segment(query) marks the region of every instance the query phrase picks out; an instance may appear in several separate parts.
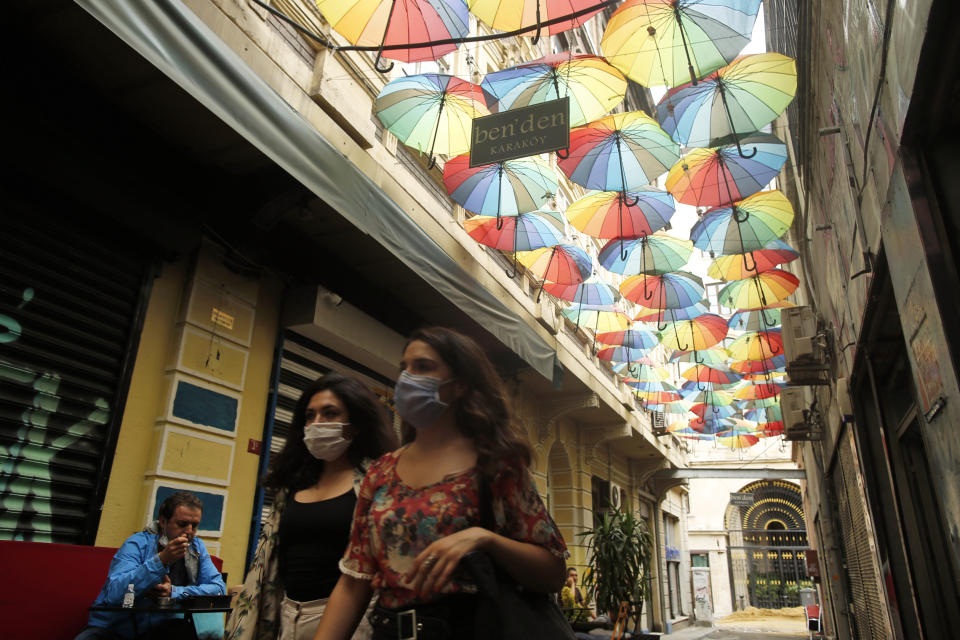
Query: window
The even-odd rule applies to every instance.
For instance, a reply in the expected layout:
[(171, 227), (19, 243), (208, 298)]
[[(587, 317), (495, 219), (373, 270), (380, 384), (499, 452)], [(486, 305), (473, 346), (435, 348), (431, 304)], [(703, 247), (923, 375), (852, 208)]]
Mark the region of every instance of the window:
[(691, 557), (691, 568), (705, 567), (709, 568), (709, 554), (705, 553), (692, 553), (690, 557)]
[(603, 513), (611, 508), (610, 495), (610, 482), (595, 476), (591, 476), (591, 490), (593, 502), (593, 515), (594, 527), (598, 526)]

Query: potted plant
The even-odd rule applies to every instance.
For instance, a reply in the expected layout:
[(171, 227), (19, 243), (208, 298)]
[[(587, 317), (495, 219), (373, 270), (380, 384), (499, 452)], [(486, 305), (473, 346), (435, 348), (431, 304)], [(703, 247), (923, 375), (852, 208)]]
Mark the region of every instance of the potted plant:
[(598, 520), (594, 529), (577, 534), (588, 538), (587, 555), (589, 570), (584, 577), (583, 586), (593, 598), (598, 612), (607, 612), (614, 621), (621, 604), (627, 602), (636, 633), (644, 603), (649, 597), (653, 558), (652, 539), (643, 522), (631, 512), (612, 509), (604, 512)]

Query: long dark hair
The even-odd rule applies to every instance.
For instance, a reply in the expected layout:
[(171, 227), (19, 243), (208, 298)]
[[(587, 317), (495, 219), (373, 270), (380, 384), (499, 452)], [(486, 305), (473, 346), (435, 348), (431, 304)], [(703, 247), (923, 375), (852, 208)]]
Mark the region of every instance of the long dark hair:
[(309, 487), (316, 483), (323, 471), (324, 461), (315, 458), (307, 449), (303, 439), (307, 408), (313, 396), (322, 391), (332, 391), (348, 410), (351, 425), (357, 430), (347, 453), (350, 461), (355, 468), (359, 468), (365, 458), (375, 459), (396, 448), (397, 444), (393, 430), (383, 406), (365, 384), (353, 378), (331, 371), (304, 389), (295, 406), (291, 426), (283, 449), (273, 460), (264, 482), (265, 486), (279, 489), (284, 488), (296, 491)]
[(532, 449), (524, 432), (515, 422), (503, 383), (492, 364), (477, 343), (471, 338), (451, 329), (440, 327), (432, 327), (417, 330), (409, 336), (406, 345), (414, 341), (421, 341), (432, 347), (449, 367), (457, 380), (463, 384), (465, 392), (454, 402), (455, 422), (459, 430), (473, 441), (478, 455), (478, 466), (485, 472), (493, 472), (496, 461), (503, 459), (529, 467), (532, 457)]

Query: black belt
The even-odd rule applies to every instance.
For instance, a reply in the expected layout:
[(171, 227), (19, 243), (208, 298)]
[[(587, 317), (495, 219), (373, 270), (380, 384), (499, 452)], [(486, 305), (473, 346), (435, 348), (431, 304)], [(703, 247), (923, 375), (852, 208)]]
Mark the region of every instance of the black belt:
[(435, 603), (423, 604), (407, 609), (388, 609), (377, 605), (368, 617), (374, 632), (374, 639), (393, 640), (448, 640), (454, 637), (455, 626), (471, 625), (476, 598), (471, 595), (447, 596)]

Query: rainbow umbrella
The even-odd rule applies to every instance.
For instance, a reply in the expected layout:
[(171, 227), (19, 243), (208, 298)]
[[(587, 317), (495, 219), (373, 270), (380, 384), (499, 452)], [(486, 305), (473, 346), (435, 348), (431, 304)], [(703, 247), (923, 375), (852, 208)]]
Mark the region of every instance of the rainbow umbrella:
[(434, 153), (456, 155), (468, 152), (470, 148), (470, 136), (473, 118), (489, 114), (479, 86), (451, 75), (429, 73), (406, 76), (392, 80), (383, 87), (374, 104), (374, 111), (386, 128), (404, 144), (431, 155), (431, 168), (435, 162)]
[(701, 301), (689, 307), (674, 309), (656, 309), (652, 310), (644, 308), (635, 316), (634, 320), (640, 322), (662, 325), (669, 317), (669, 321), (676, 321), (694, 318), (710, 311), (704, 302)]
[(730, 393), (724, 390), (705, 388), (704, 390), (694, 389), (696, 390), (685, 392), (683, 398), (695, 406), (699, 404), (703, 404), (708, 406), (712, 409), (718, 407), (729, 407), (733, 405), (734, 399)]
[[(534, 35), (535, 39), (539, 38), (542, 29), (546, 29), (548, 34), (553, 35), (572, 29), (581, 25), (601, 10), (602, 6), (578, 16), (572, 15), (596, 6), (595, 0), (467, 0), (467, 5), (472, 13), (484, 24), (498, 31), (515, 31), (525, 27), (531, 27), (524, 35)], [(569, 17), (549, 25), (542, 24), (565, 17)]]
[(728, 321), (728, 325), (731, 330), (740, 331), (757, 331), (769, 328), (775, 328), (781, 324), (781, 312), (779, 308), (768, 308), (762, 310), (758, 309), (748, 310), (741, 310), (732, 315)]
[[(698, 351), (710, 348), (718, 344), (726, 337), (728, 329), (726, 319), (718, 315), (712, 314), (704, 314), (694, 318), (670, 323), (660, 333), (659, 337), (662, 344), (676, 344), (678, 350), (685, 351), (689, 350)], [(697, 358), (695, 353), (695, 363)]]
[(506, 252), (513, 252), (515, 259), (513, 272), (507, 271), (508, 276), (512, 278), (516, 272), (516, 252), (529, 251), (559, 244), (563, 238), (563, 231), (556, 226), (555, 221), (538, 213), (522, 213), (517, 215), (497, 217), (489, 216), (476, 216), (465, 221), (464, 227), (469, 235), (481, 244)]
[(623, 346), (608, 346), (599, 350), (596, 355), (598, 359), (612, 362), (625, 363), (635, 362), (644, 359), (649, 353), (651, 347), (642, 347), (638, 348)]
[(596, 335), (597, 342), (607, 345), (614, 346), (623, 346), (636, 349), (649, 349), (655, 347), (658, 343), (657, 337), (651, 332), (639, 326), (633, 326), (621, 331), (607, 332)]
[(797, 86), (796, 64), (793, 59), (778, 53), (769, 52), (742, 56), (698, 82), (683, 85), (667, 93), (657, 105), (657, 116), (663, 127), (675, 140), (688, 147), (710, 146), (711, 141), (730, 136), (736, 141), (740, 135), (753, 133), (782, 113), (794, 98)]
[(700, 364), (713, 367), (721, 367), (726, 365), (729, 360), (729, 355), (725, 348), (719, 346), (708, 349), (700, 350), (695, 353), (691, 350), (676, 350), (671, 353), (668, 361), (677, 363), (686, 362), (691, 362), (695, 364)]
[(788, 199), (778, 190), (760, 192), (726, 206), (709, 210), (691, 227), (690, 237), (696, 247), (716, 255), (727, 255), (748, 252), (765, 248), (785, 234), (790, 227), (794, 218), (794, 211)]
[[(623, 193), (639, 189), (653, 182), (679, 159), (679, 146), (662, 130), (657, 122), (640, 110), (610, 115), (571, 130), (569, 155), (558, 163), (562, 171), (574, 182), (586, 188), (604, 191), (617, 191)], [(632, 200), (626, 200), (630, 205), (634, 204)]]
[(557, 192), (558, 186), (555, 170), (537, 158), (522, 158), (473, 167), (469, 167), (469, 153), (450, 158), (444, 166), (443, 175), (444, 184), (451, 197), (469, 211), (486, 216), (512, 215), (537, 211), (548, 197)]
[(781, 240), (775, 240), (764, 248), (746, 253), (721, 256), (715, 259), (708, 268), (708, 275), (713, 278), (726, 281), (738, 280), (747, 278), (757, 273), (768, 271), (779, 265), (796, 260), (799, 256), (798, 252)]
[[(739, 361), (747, 360), (758, 361), (764, 361), (776, 355), (783, 354), (783, 343), (781, 334), (779, 330), (768, 330), (745, 333), (739, 337), (726, 347), (732, 359)], [(735, 363), (730, 367), (737, 372)]]
[(645, 86), (674, 86), (688, 79), (696, 82), (698, 78), (732, 61), (750, 40), (761, 0), (626, 0), (610, 18), (601, 41), (601, 49), (608, 60), (636, 82)]
[(759, 437), (755, 435), (746, 433), (732, 433), (728, 435), (722, 435), (718, 433), (716, 437), (717, 441), (721, 444), (732, 449), (747, 448), (759, 442)]
[(724, 385), (735, 384), (741, 380), (741, 376), (727, 370), (702, 364), (698, 364), (683, 371), (682, 377), (689, 381), (697, 383), (706, 383)]
[(740, 157), (736, 146), (730, 145), (693, 149), (671, 168), (666, 181), (666, 188), (680, 202), (696, 206), (716, 207), (736, 202), (762, 190), (778, 175), (787, 157), (786, 145), (772, 134), (758, 133), (744, 139), (740, 143), (754, 146), (759, 152), (749, 158)]
[(744, 412), (744, 417), (749, 420), (759, 423), (768, 423), (782, 421), (782, 413), (779, 406), (774, 407), (749, 409), (751, 410)]
[(609, 271), (623, 275), (644, 274), (664, 274), (681, 268), (687, 263), (693, 251), (692, 242), (661, 233), (654, 234), (631, 240), (616, 238), (609, 241), (598, 253), (598, 263)]
[(315, 0), (317, 8), (332, 28), (354, 45), (365, 46), (379, 46), (374, 66), (377, 71), (385, 73), (392, 69), (392, 63), (386, 68), (380, 68), (380, 58), (384, 57), (403, 62), (414, 62), (435, 60), (457, 49), (456, 43), (423, 47), (407, 47), (384, 50), (384, 47), (462, 38), (469, 34), (469, 16), (465, 3), (461, 0)]
[(620, 371), (623, 376), (624, 382), (665, 382), (670, 380), (670, 374), (662, 367), (644, 363), (644, 359), (636, 361), (621, 363), (623, 367)]
[(715, 414), (709, 413), (702, 417), (697, 417), (691, 418), (688, 422), (688, 426), (696, 432), (706, 434), (713, 435), (730, 429), (732, 425), (729, 418), (722, 417)]
[(518, 254), (518, 261), (535, 276), (541, 279), (541, 285), (537, 297), (538, 302), (540, 298), (540, 293), (545, 282), (551, 282), (566, 285), (577, 284), (590, 277), (593, 270), (593, 260), (582, 248), (573, 245), (562, 243), (550, 247), (546, 247)]
[(779, 382), (787, 376), (786, 371), (776, 370), (765, 373), (751, 373), (743, 375), (743, 380), (755, 383), (763, 381), (772, 381)]
[(630, 319), (621, 311), (611, 306), (601, 307), (595, 307), (574, 304), (561, 310), (561, 315), (568, 320), (575, 323), (576, 327), (582, 326), (592, 328), (595, 334), (624, 330), (630, 325)]
[(755, 400), (769, 398), (779, 395), (783, 386), (772, 382), (764, 382), (757, 384), (748, 384), (739, 388), (734, 391), (734, 398), (738, 400)]
[(608, 113), (624, 100), (627, 83), (622, 73), (598, 56), (587, 55), (557, 54), (487, 74), (481, 84), (490, 111), (504, 111), (563, 98), (569, 98), (569, 126), (580, 126), (603, 116)]
[(687, 380), (682, 382), (679, 388), (681, 393), (685, 395), (688, 395), (703, 391), (723, 391), (732, 392), (731, 389), (734, 385), (730, 384), (726, 384), (691, 381)]
[(665, 227), (675, 212), (675, 201), (669, 193), (653, 189), (629, 191), (606, 191), (592, 192), (572, 203), (567, 209), (566, 213), (571, 225), (590, 236), (603, 239), (622, 238), (635, 238), (649, 235)]
[(690, 273), (682, 271), (678, 271), (659, 275), (639, 275), (631, 276), (623, 281), (620, 286), (621, 294), (629, 300), (644, 307), (655, 309), (679, 309), (693, 306), (704, 298), (705, 291), (701, 279)]
[(544, 291), (557, 298), (587, 306), (607, 306), (615, 304), (619, 298), (619, 294), (615, 288), (595, 276), (592, 276), (583, 282), (575, 284), (567, 284), (547, 283), (543, 285)]
[[(741, 374), (754, 373), (759, 373), (766, 374), (781, 369), (785, 366), (785, 356), (781, 353), (772, 355), (767, 352), (767, 357), (757, 360), (742, 360), (731, 362), (730, 365), (731, 370)], [(750, 332), (755, 335), (758, 332)]]
[[(754, 310), (763, 308), (769, 305), (777, 303), (791, 295), (799, 285), (799, 280), (794, 274), (778, 269), (772, 269), (743, 279), (730, 282), (723, 287), (718, 294), (718, 302), (723, 306), (734, 309)], [(772, 322), (767, 321), (767, 327), (771, 326)]]
[(745, 410), (759, 408), (771, 408), (780, 406), (780, 395), (776, 395), (768, 398), (759, 398), (754, 400), (744, 401), (739, 401), (742, 410)]
[(737, 412), (732, 403), (727, 405), (712, 405), (701, 402), (690, 405), (690, 412), (696, 416), (702, 418), (716, 417), (727, 418), (734, 416)]

